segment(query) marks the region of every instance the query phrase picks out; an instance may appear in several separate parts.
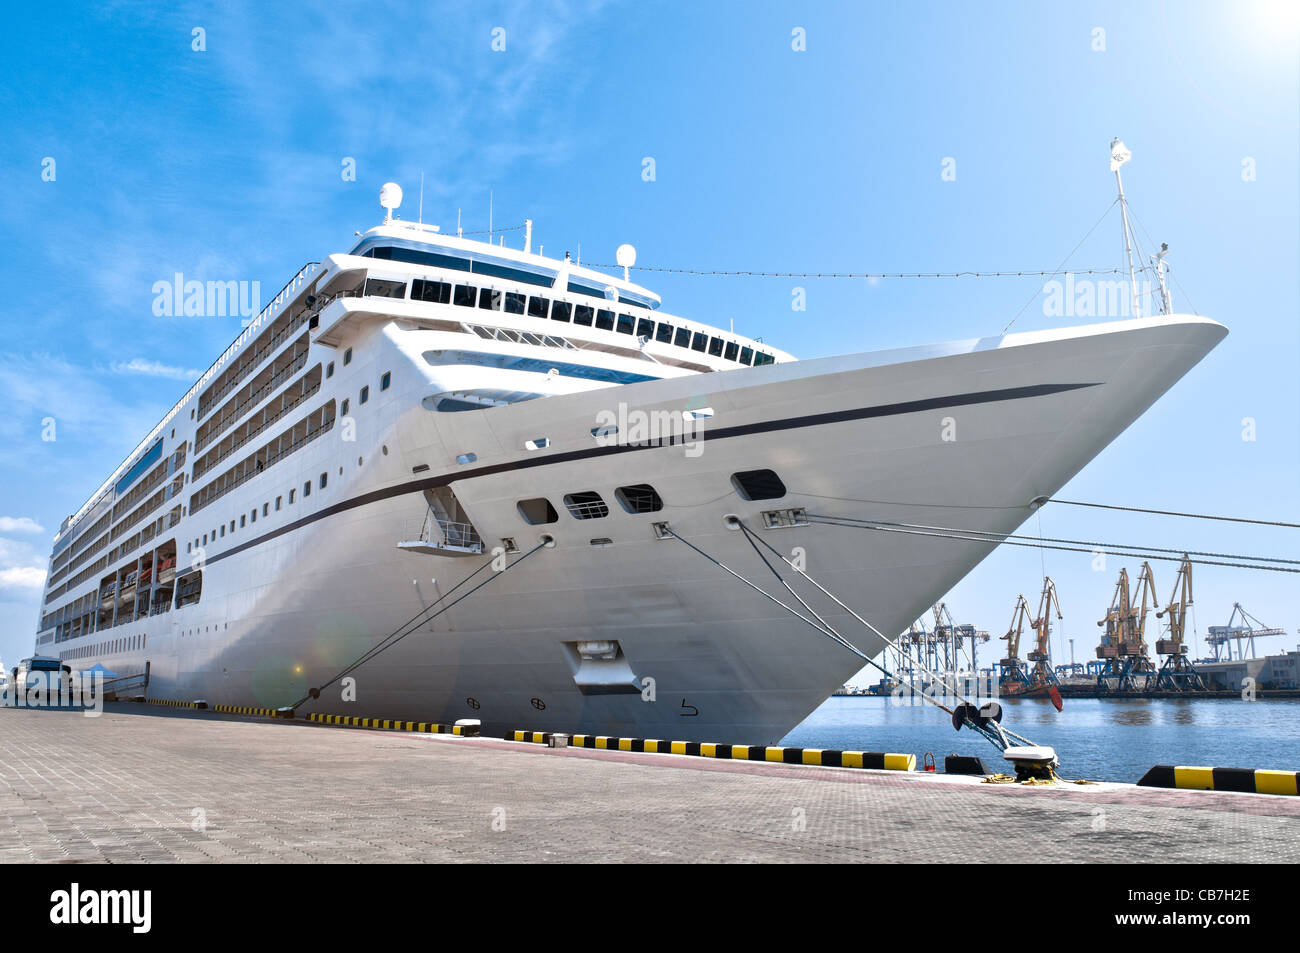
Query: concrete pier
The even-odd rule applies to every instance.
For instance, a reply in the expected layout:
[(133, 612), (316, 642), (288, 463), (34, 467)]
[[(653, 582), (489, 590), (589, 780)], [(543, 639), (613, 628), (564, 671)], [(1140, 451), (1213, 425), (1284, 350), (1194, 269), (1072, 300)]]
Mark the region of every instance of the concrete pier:
[(1135, 862), (1294, 863), (1300, 860), (1300, 798), (1145, 788), (1114, 784), (1043, 787), (984, 784), (978, 779), (540, 746), (495, 740), (346, 728), (174, 708), (112, 703), (98, 719), (67, 711), (0, 710), (0, 860), (11, 862), (684, 862)]

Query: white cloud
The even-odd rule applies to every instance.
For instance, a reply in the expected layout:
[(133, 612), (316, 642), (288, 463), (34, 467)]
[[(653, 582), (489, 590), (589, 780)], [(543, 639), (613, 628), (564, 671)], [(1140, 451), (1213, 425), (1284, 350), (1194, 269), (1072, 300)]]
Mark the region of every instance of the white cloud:
[(129, 373), (160, 377), (177, 380), (188, 381), (196, 380), (200, 375), (200, 371), (162, 364), (161, 362), (151, 361), (141, 358), (135, 358), (128, 362), (114, 362), (110, 368), (116, 373)]
[(11, 568), (0, 569), (0, 589), (18, 588), (40, 590), (44, 585), (47, 573), (45, 569), (33, 567), (13, 567)]
[(0, 516), (0, 532), (39, 533), (44, 531), (42, 526), (34, 520), (28, 517), (14, 517)]

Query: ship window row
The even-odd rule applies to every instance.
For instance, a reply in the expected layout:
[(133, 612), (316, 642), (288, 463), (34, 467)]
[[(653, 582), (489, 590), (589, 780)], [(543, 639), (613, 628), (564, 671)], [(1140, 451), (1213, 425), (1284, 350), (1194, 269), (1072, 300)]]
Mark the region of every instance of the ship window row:
[(60, 652), (59, 657), (64, 660), (74, 660), (124, 652), (143, 651), (147, 646), (147, 634), (141, 634), (115, 639), (93, 645), (82, 646)]
[[(504, 354), (452, 350), (448, 351), (427, 351), (422, 355), (430, 365), (460, 364), (544, 374), (556, 373), (560, 376), (622, 384), (636, 383), (662, 379), (657, 376), (603, 367), (556, 361), (548, 359)], [(476, 405), (468, 409), (482, 409)]]
[[(731, 478), (733, 488), (744, 500), (753, 501), (781, 498), (788, 493), (778, 474), (769, 469), (735, 472)], [(614, 493), (615, 499), (623, 510), (630, 514), (643, 514), (656, 513), (664, 509), (664, 502), (654, 487), (648, 484), (636, 484), (617, 488)], [(585, 490), (566, 494), (563, 498), (563, 506), (574, 519), (583, 520), (606, 518), (611, 509), (598, 490)], [(542, 497), (522, 500), (517, 503), (517, 510), (521, 518), (530, 525), (555, 524), (559, 518), (558, 511), (549, 499)]]
[(301, 448), (332, 428), (335, 421), (335, 402), (331, 400), (299, 421), (292, 427), (244, 458), (207, 484), (190, 498), (190, 511), (192, 515)]
[[(522, 315), (624, 334), (645, 341), (652, 340), (748, 366), (760, 366), (775, 363), (775, 357), (770, 353), (722, 337), (642, 316), (546, 297), (425, 279), (412, 279), (410, 299)], [(389, 295), (385, 297), (402, 297), (402, 294)]]

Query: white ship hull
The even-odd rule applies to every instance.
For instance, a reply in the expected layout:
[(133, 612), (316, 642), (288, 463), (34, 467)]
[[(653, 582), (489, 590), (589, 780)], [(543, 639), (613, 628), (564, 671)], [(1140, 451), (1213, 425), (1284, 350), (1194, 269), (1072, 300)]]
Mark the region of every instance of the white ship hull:
[[(809, 573), (884, 633), (898, 634), (992, 551), (991, 544), (817, 525), (763, 530), (759, 513), (777, 509), (1010, 533), (1031, 514), (1030, 501), (1053, 494), (1207, 353), (1227, 332), (1211, 320), (1177, 316), (923, 348), (795, 362), (586, 390), (467, 413), (431, 413), (421, 399), (453, 388), (459, 368), (441, 368), (417, 359), (439, 332), (383, 326), (335, 384), (392, 368), (394, 385), (355, 410), (355, 442), (339, 425), (258, 477), (183, 520), (178, 531), (183, 542), (308, 481), (314, 493), (207, 547), (201, 601), (112, 629), (109, 637), (142, 635), (143, 649), (77, 659), (79, 668), (101, 662), (122, 673), (151, 664), (150, 696), (272, 708), (295, 702), (481, 567), (490, 556), (433, 555), (398, 549), (426, 515), (425, 487), (448, 483), (489, 549), (509, 537), (526, 553), (547, 533), (555, 541), (356, 671), (354, 703), (334, 684), (298, 710), (443, 722), (479, 717), (489, 733), (524, 728), (724, 742), (775, 743), (862, 666), (861, 660), (673, 539), (656, 539), (650, 524), (666, 521), (674, 532), (775, 595), (780, 588), (742, 533), (727, 529), (723, 518), (733, 513), (783, 553), (803, 548)], [(620, 401), (637, 410), (711, 407), (698, 457), (678, 445), (636, 449), (599, 446), (591, 433), (601, 411), (617, 411)], [(578, 686), (573, 642), (616, 639), (635, 679), (653, 678), (654, 701), (635, 691)], [(746, 502), (733, 490), (731, 473), (764, 468), (777, 472), (789, 493), (782, 499)], [(822, 597), (811, 605), (869, 656), (882, 649), (882, 641)], [(616, 486), (651, 483), (666, 505), (655, 514), (627, 514), (613, 501)], [(611, 506), (606, 519), (574, 520), (560, 504), (565, 494), (596, 489)], [(515, 504), (546, 496), (560, 512), (554, 525), (527, 526)], [(61, 652), (105, 639), (94, 633), (58, 645)], [(307, 407), (335, 399), (325, 387)], [(524, 448), (539, 436), (550, 441), (541, 451)]]

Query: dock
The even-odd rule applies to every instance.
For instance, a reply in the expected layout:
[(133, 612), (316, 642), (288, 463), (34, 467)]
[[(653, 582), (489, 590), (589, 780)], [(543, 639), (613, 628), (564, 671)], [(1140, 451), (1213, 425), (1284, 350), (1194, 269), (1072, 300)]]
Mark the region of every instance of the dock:
[(345, 727), (179, 707), (110, 703), (97, 719), (72, 711), (0, 710), (0, 860), (7, 862), (777, 862), (1294, 863), (1300, 860), (1300, 798), (1138, 787), (1122, 784), (1027, 786), (938, 774), (824, 767), (540, 745), (494, 738)]

